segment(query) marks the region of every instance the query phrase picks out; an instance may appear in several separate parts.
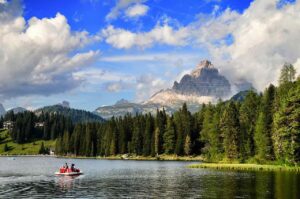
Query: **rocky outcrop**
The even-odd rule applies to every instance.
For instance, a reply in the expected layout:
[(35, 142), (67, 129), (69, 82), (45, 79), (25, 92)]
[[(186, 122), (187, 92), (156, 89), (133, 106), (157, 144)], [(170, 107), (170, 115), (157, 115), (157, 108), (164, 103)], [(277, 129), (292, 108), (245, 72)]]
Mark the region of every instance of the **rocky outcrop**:
[(204, 60), (197, 66), (195, 70), (193, 70), (191, 74), (187, 74), (183, 76), (179, 83), (175, 81), (172, 89), (178, 93), (184, 95), (207, 96), (213, 96), (219, 98), (221, 98), (229, 95), (231, 91), (231, 86), (228, 80), (224, 76), (220, 75), (218, 69), (213, 66), (210, 61)]

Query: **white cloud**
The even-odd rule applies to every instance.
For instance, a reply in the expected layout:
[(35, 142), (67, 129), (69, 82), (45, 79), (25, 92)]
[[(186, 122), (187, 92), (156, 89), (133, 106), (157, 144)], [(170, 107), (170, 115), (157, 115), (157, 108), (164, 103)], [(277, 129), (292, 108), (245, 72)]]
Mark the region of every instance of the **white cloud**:
[(36, 94), (48, 95), (65, 91), (74, 88), (81, 83), (75, 80), (71, 75), (73, 71), (78, 71), (82, 66), (87, 66), (94, 61), (99, 54), (99, 51), (79, 52), (80, 49), (92, 41), (99, 40), (98, 36), (92, 37), (86, 31), (76, 32), (72, 32), (66, 18), (62, 15), (58, 13), (55, 17), (39, 19), (34, 17), (27, 22), (21, 15), (22, 9), (19, 1), (11, 1), (4, 4), (0, 4), (0, 91), (0, 99), (6, 99), (18, 96)]
[(140, 5), (144, 5), (142, 3), (146, 2), (148, 0), (116, 0), (116, 4), (110, 11), (106, 16), (106, 20), (108, 21), (117, 19), (125, 10), (129, 7), (134, 4)]
[(96, 68), (93, 68), (89, 69), (75, 72), (71, 75), (77, 80), (84, 81), (88, 80), (88, 82), (94, 84), (98, 84), (108, 82), (114, 82), (125, 81), (127, 82), (134, 81), (135, 78), (133, 76), (126, 74), (110, 71), (105, 70)]
[(199, 58), (201, 58), (199, 54), (194, 53), (174, 52), (176, 53), (170, 52), (168, 53), (149, 53), (137, 54), (139, 53), (121, 55), (117, 56), (102, 56), (99, 61), (111, 62), (115, 63), (134, 62), (168, 62), (168, 63), (172, 62), (174, 66), (181, 66), (183, 61), (187, 65), (189, 60), (199, 60)]
[(140, 32), (136, 33), (123, 29), (119, 28), (115, 28), (112, 24), (102, 31), (102, 34), (106, 42), (116, 48), (123, 49), (128, 49), (134, 47), (145, 48), (153, 46), (155, 44), (163, 44), (173, 46), (183, 46), (187, 44), (187, 40), (189, 36), (189, 31), (187, 28), (183, 27), (176, 29), (167, 24), (157, 24), (151, 31), (147, 32)]
[(136, 94), (135, 99), (137, 102), (141, 102), (147, 99), (152, 95), (162, 89), (168, 88), (170, 86), (169, 82), (168, 82), (164, 80), (159, 77), (156, 77), (150, 74), (146, 75), (143, 75), (139, 77), (136, 81)]
[[(276, 84), (280, 69), (285, 62), (295, 63), (300, 57), (300, 45), (294, 45), (300, 42), (299, 31), (300, 33), (300, 1), (297, 1), (293, 4), (286, 4), (282, 7), (278, 8), (277, 2), (273, 0), (255, 0), (244, 13), (240, 14), (227, 9), (223, 14), (213, 19), (205, 26), (201, 27), (198, 31), (204, 34), (198, 34), (198, 42), (204, 45), (209, 49), (212, 56), (218, 63), (217, 65), (221, 65), (224, 72), (233, 79), (243, 77), (252, 82), (258, 90), (262, 90), (271, 82)], [(233, 42), (231, 45), (226, 44), (226, 35), (232, 34)], [(225, 38), (218, 45), (214, 44), (214, 40)]]
[(135, 18), (146, 15), (147, 11), (148, 13), (149, 8), (148, 6), (141, 4), (136, 4), (126, 9), (125, 14), (126, 16), (131, 18), (131, 17)]

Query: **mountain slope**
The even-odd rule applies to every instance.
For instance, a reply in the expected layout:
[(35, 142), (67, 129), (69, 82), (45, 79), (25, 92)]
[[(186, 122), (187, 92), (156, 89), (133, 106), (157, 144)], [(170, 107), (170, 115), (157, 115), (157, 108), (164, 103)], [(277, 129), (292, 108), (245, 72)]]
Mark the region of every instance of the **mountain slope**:
[(139, 114), (143, 114), (147, 113), (156, 114), (157, 109), (161, 109), (160, 110), (164, 108), (167, 113), (170, 114), (174, 112), (175, 110), (167, 106), (163, 106), (159, 104), (144, 104), (132, 103), (126, 100), (121, 99), (123, 100), (118, 101), (115, 105), (107, 106), (100, 107), (95, 110), (94, 113), (106, 119), (113, 117), (118, 117), (123, 116), (128, 113), (132, 115)]
[(47, 106), (36, 110), (35, 112), (36, 114), (40, 114), (41, 112), (48, 113), (61, 114), (67, 117), (70, 117), (71, 119), (74, 123), (85, 122), (100, 122), (104, 121), (104, 119), (98, 115), (94, 114), (94, 113), (83, 110), (81, 110), (65, 107), (61, 105), (55, 105), (51, 106)]
[(13, 108), (8, 111), (12, 111), (15, 113), (13, 114), (22, 113), (28, 110), (22, 107), (15, 107), (17, 108)]

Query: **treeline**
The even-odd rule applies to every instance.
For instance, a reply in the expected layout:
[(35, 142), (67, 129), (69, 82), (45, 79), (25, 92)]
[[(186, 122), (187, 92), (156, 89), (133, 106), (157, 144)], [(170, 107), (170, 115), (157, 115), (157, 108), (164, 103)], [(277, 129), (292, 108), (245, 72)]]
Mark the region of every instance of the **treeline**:
[(60, 105), (55, 105), (51, 106), (47, 106), (42, 108), (35, 111), (37, 113), (42, 113), (40, 112), (47, 113), (55, 113), (71, 119), (73, 123), (80, 123), (99, 122), (103, 122), (104, 120), (103, 118), (95, 114), (84, 110), (80, 110), (66, 107), (64, 107)]
[(103, 156), (110, 156), (120, 154), (132, 153), (137, 155), (152, 156), (163, 153), (183, 155), (185, 154), (189, 155), (195, 153), (199, 153), (198, 149), (200, 148), (199, 133), (199, 127), (195, 119), (187, 109), (186, 105), (178, 111), (171, 117), (167, 115), (165, 111), (157, 111), (156, 118), (150, 114), (142, 115), (137, 115), (133, 117), (129, 114), (123, 117), (118, 118), (114, 118), (104, 123), (77, 124), (75, 127), (73, 132), (67, 132), (57, 140), (56, 153), (63, 154), (67, 154), (67, 153), (84, 156), (94, 156), (98, 155)]
[(35, 140), (39, 139), (50, 140), (54, 140), (59, 137), (63, 135), (65, 131), (73, 131), (74, 126), (70, 118), (67, 118), (62, 115), (58, 114), (54, 114), (46, 113), (42, 112), (41, 114), (37, 115), (32, 112), (28, 111), (21, 113), (14, 114), (12, 111), (6, 114), (4, 118), (1, 118), (0, 124), (3, 125), (4, 121), (9, 121), (13, 122), (13, 126), (10, 130), (10, 134), (13, 140), (17, 143), (24, 143)]
[(73, 131), (67, 131), (57, 140), (56, 153), (61, 154), (71, 154), (83, 156), (108, 156), (129, 153), (146, 156), (155, 156), (161, 154), (169, 154), (186, 155), (201, 154), (209, 161), (227, 161), (254, 162), (278, 161), (282, 163), (297, 164), (300, 160), (300, 80), (294, 81), (296, 71), (292, 65), (286, 64), (281, 71), (280, 84), (277, 88), (271, 85), (261, 94), (249, 91), (242, 102), (232, 100), (224, 102), (220, 102), (215, 105), (203, 105), (199, 112), (192, 114), (188, 111), (185, 103), (180, 110), (169, 116), (164, 111), (158, 111), (155, 117), (150, 114), (133, 116), (129, 115), (118, 118), (114, 118), (104, 123), (77, 124)]

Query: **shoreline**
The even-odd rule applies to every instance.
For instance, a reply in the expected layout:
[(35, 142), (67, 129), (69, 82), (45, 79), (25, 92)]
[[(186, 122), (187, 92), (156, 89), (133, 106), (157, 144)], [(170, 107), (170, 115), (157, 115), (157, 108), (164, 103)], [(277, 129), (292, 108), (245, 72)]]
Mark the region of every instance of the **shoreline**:
[(76, 159), (88, 159), (107, 160), (126, 160), (145, 161), (187, 161), (196, 162), (203, 161), (203, 158), (200, 156), (194, 156), (196, 157), (188, 156), (180, 156), (166, 155), (162, 155), (157, 157), (147, 156), (135, 156), (123, 157), (120, 155), (116, 156), (106, 156), (108, 157), (100, 156), (93, 157), (77, 156), (56, 156), (56, 158)]
[(105, 160), (122, 160), (149, 161), (187, 161), (196, 162), (203, 161), (203, 158), (200, 156), (180, 156), (166, 155), (162, 155), (157, 157), (145, 156), (134, 156), (124, 157), (120, 155), (116, 156), (109, 156), (105, 157), (103, 156), (89, 157), (83, 156), (72, 156), (52, 155), (32, 154), (24, 155), (26, 154), (15, 154), (17, 155), (9, 154), (0, 154), (0, 157), (49, 157), (56, 158), (75, 159), (86, 159)]
[(200, 164), (193, 164), (188, 166), (188, 168), (197, 169), (210, 169), (219, 170), (238, 171), (283, 171), (300, 172), (300, 167), (298, 166), (277, 165), (271, 165), (265, 164), (267, 165), (259, 164), (253, 164), (231, 163), (233, 164), (227, 163), (202, 163)]

